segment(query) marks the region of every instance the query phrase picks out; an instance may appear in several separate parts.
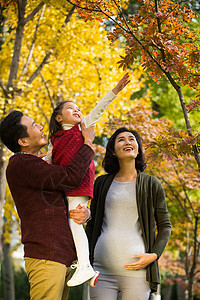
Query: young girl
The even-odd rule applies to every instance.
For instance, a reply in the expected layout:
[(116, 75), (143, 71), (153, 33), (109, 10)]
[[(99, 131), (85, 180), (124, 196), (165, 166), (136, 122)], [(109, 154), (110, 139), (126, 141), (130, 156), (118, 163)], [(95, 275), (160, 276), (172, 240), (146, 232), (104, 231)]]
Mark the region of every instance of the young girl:
[[(66, 166), (71, 162), (78, 152), (83, 143), (83, 139), (80, 128), (80, 123), (82, 120), (82, 115), (77, 105), (70, 101), (61, 102), (54, 110), (50, 122), (50, 139), (53, 146), (51, 155), (52, 163), (54, 164)], [(74, 286), (79, 285), (88, 280), (90, 280), (90, 285), (95, 286), (100, 272), (95, 272), (92, 267), (89, 260), (89, 254), (88, 241), (83, 226), (76, 223), (73, 220), (69, 219), (71, 229), (76, 249), (78, 261), (76, 270), (73, 276), (68, 282), (68, 286)], [(93, 186), (95, 174), (95, 170), (94, 161), (92, 161), (81, 183), (78, 188), (66, 190), (67, 200), (68, 200), (69, 210), (76, 209), (78, 205), (87, 205), (88, 200), (93, 197)], [(83, 121), (86, 127), (94, 126), (99, 119), (109, 103), (113, 101), (116, 95), (130, 82), (128, 72), (119, 82), (112, 91), (109, 92), (91, 111), (89, 115), (85, 117)]]

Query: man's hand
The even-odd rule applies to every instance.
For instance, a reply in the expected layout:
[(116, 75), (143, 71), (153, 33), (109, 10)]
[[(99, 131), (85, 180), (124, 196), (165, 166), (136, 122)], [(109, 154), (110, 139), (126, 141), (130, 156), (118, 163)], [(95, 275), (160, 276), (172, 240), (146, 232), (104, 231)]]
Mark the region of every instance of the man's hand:
[(92, 144), (93, 140), (94, 140), (95, 134), (94, 126), (93, 126), (86, 128), (84, 123), (82, 121), (81, 123), (81, 127), (82, 133), (84, 140), (84, 144), (86, 144), (90, 146), (91, 148)]
[(112, 90), (115, 95), (116, 95), (130, 82), (129, 78), (129, 74), (127, 72), (123, 77), (113, 89), (114, 90)]
[(69, 215), (71, 219), (78, 224), (82, 224), (86, 222), (86, 220), (88, 220), (90, 216), (90, 210), (86, 207), (88, 206), (80, 204), (76, 207), (77, 208), (69, 211)]
[(132, 256), (132, 258), (139, 258), (139, 260), (133, 263), (129, 264), (125, 264), (124, 267), (128, 270), (138, 270), (143, 269), (153, 262), (157, 259), (157, 254), (155, 253), (145, 253), (143, 254)]

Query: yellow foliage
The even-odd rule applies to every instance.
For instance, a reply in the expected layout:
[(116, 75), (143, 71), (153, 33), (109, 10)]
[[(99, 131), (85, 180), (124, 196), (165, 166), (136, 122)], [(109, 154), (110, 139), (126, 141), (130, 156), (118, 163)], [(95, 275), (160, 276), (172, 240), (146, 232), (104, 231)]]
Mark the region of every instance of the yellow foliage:
[(15, 224), (19, 226), (15, 232), (15, 235), (19, 236), (20, 235), (19, 222), (19, 218), (15, 208), (13, 200), (7, 187), (6, 194), (6, 201), (4, 204), (3, 210), (4, 214), (4, 238), (6, 243), (10, 243), (10, 240), (11, 242), (13, 231), (12, 233), (13, 224)]
[[(116, 85), (125, 72), (118, 68), (117, 62), (121, 53), (123, 56), (123, 51), (119, 46), (111, 47), (102, 26), (98, 22), (88, 23), (85, 22), (74, 14), (66, 25), (65, 21), (68, 11), (71, 7), (64, 1), (45, 0), (46, 6), (43, 7), (43, 17), (40, 10), (33, 19), (25, 25), (17, 79), (13, 98), (9, 100), (6, 106), (6, 113), (13, 109), (18, 109), (34, 118), (36, 122), (44, 126), (44, 131), (48, 136), (48, 124), (53, 108), (59, 100), (70, 100), (76, 102), (85, 117), (93, 106)], [(100, 135), (104, 132), (107, 122), (111, 116), (122, 119), (126, 112), (135, 106), (137, 101), (144, 105), (149, 102), (149, 95), (141, 99), (131, 101), (130, 98), (132, 93), (141, 89), (144, 85), (143, 70), (141, 66), (135, 65), (133, 69), (129, 70), (131, 82), (128, 85), (109, 106), (96, 126), (96, 134)], [(13, 29), (4, 35), (4, 43), (0, 51), (0, 77), (6, 86), (7, 81), (9, 76), (10, 66), (12, 58), (15, 35), (15, 31), (17, 24), (17, 12), (14, 8), (10, 7), (4, 12), (8, 18), (6, 26)], [(15, 211), (13, 207), (13, 203), (7, 193), (6, 202), (4, 208), (4, 213), (8, 221), (16, 218)], [(48, 63), (44, 65), (40, 73), (31, 83), (27, 84), (28, 80), (43, 60), (45, 56), (49, 52), (51, 53)], [(26, 18), (41, 1), (32, 0), (27, 2)], [(33, 46), (33, 54), (25, 74), (21, 74), (25, 66), (31, 47)], [(1, 91), (0, 98), (0, 112), (2, 116), (5, 101), (4, 96)], [(97, 161), (99, 162), (103, 156), (98, 156)], [(98, 163), (97, 168), (101, 173), (102, 171)], [(6, 239), (10, 239), (10, 235), (6, 233)], [(37, 28), (39, 17), (41, 19)]]

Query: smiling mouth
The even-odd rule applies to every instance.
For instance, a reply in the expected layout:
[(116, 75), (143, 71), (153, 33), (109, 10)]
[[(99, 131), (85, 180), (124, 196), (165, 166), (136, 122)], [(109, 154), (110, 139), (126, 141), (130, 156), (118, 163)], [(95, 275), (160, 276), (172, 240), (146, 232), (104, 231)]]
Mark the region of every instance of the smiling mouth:
[(75, 117), (81, 118), (80, 117), (78, 114), (74, 114), (74, 118)]
[(124, 151), (132, 151), (134, 149), (131, 147), (128, 147), (124, 148)]

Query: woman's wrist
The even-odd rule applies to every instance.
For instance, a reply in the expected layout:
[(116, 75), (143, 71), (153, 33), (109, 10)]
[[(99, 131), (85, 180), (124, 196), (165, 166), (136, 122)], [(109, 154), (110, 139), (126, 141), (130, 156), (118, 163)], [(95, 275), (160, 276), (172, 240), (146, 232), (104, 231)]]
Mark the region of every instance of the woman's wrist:
[(86, 222), (90, 221), (91, 217), (91, 212), (89, 208), (87, 206), (87, 210), (86, 213), (87, 211), (85, 223), (88, 223)]

